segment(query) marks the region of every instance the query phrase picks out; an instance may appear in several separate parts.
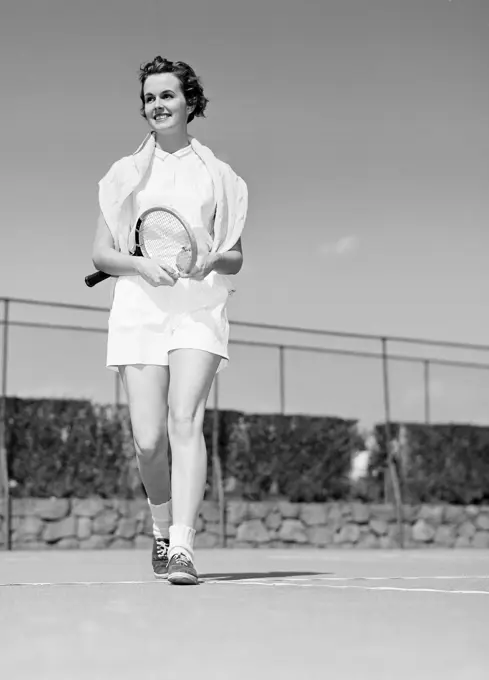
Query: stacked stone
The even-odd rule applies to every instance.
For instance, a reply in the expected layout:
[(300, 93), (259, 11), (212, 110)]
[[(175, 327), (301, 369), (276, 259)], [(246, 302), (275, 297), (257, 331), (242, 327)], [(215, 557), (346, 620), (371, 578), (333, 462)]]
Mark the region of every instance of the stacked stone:
[[(275, 547), (284, 548), (298, 546), (329, 548), (343, 548), (386, 549), (398, 547), (399, 541), (396, 509), (392, 505), (353, 503), (295, 504), (284, 501), (273, 504), (265, 503), (248, 503), (236, 501), (228, 504), (226, 533), (228, 537), (227, 543), (228, 547)], [(403, 506), (403, 530), (405, 547), (412, 548), (424, 547), (461, 548), (489, 548), (489, 507), (477, 506), (424, 505), (420, 506)], [(207, 522), (203, 531), (207, 533)]]
[(17, 549), (44, 549), (52, 547), (64, 549), (78, 548), (83, 549), (123, 548), (146, 547), (151, 544), (152, 523), (147, 503), (144, 499), (131, 501), (112, 499), (91, 498), (92, 499), (19, 499), (13, 501), (12, 522), (12, 548)]
[[(301, 504), (284, 501), (250, 502), (238, 500), (229, 500), (226, 509), (226, 548), (293, 548), (298, 547), (376, 549), (398, 548), (398, 531), (395, 508), (390, 505), (349, 502)], [(12, 548), (17, 549), (77, 548), (84, 549), (121, 549), (149, 547), (152, 541), (152, 523), (147, 502), (143, 499), (131, 501), (124, 500), (92, 498), (88, 499), (14, 499), (12, 509)], [(404, 506), (404, 541), (407, 548), (439, 547), (444, 548), (489, 548), (489, 506), (422, 505), (418, 506)], [(219, 509), (215, 503), (205, 501), (197, 525), (196, 548), (213, 548), (220, 545)], [(0, 516), (0, 539), (3, 539), (2, 520)]]

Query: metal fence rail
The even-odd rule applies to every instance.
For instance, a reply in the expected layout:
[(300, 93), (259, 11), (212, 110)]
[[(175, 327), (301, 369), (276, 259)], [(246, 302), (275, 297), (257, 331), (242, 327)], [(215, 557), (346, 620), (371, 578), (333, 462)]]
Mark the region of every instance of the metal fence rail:
[[(388, 442), (390, 440), (391, 406), (390, 364), (394, 361), (422, 366), (424, 421), (429, 424), (431, 416), (431, 369), (434, 365), (485, 371), (489, 369), (489, 362), (450, 360), (437, 355), (422, 356), (392, 352), (392, 345), (400, 343), (418, 347), (469, 351), (489, 353), (489, 345), (485, 345), (419, 338), (368, 334), (240, 321), (230, 321), (231, 328), (278, 333), (282, 335), (292, 334), (310, 338), (335, 338), (346, 341), (369, 341), (377, 344), (377, 351), (358, 350), (343, 348), (321, 347), (306, 343), (280, 341), (237, 339), (231, 338), (230, 345), (274, 350), (277, 354), (279, 411), (284, 415), (287, 411), (286, 395), (287, 357), (293, 352), (350, 357), (360, 357), (379, 360), (382, 381), (383, 417)], [(10, 510), (6, 439), (6, 399), (9, 393), (9, 367), (10, 333), (12, 328), (41, 329), (99, 334), (108, 332), (106, 328), (85, 325), (54, 323), (43, 321), (16, 320), (12, 318), (12, 308), (17, 307), (41, 307), (61, 310), (108, 314), (109, 308), (47, 301), (0, 297), (2, 335), (2, 359), (0, 379), (1, 390), (0, 411), (0, 470), (5, 510), (4, 525), (10, 527)], [(217, 429), (219, 406), (219, 383), (216, 378), (214, 385), (214, 422)], [(120, 403), (120, 381), (117, 373), (114, 373), (114, 403)], [(9, 548), (9, 532), (7, 531), (5, 546)], [(213, 436), (213, 449), (217, 447), (217, 437)], [(213, 451), (213, 457), (217, 461), (217, 450)], [(400, 498), (396, 498), (396, 505), (400, 505)], [(391, 475), (395, 475), (395, 471), (391, 466)], [(400, 515), (397, 520), (403, 525)], [(395, 492), (397, 484), (393, 478)]]

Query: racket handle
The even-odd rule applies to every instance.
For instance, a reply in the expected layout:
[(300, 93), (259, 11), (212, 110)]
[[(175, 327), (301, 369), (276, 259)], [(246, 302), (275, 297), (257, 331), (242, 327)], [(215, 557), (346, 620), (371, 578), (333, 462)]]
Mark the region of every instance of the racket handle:
[(85, 282), (88, 287), (92, 287), (111, 277), (111, 275), (101, 271), (97, 271), (85, 277)]

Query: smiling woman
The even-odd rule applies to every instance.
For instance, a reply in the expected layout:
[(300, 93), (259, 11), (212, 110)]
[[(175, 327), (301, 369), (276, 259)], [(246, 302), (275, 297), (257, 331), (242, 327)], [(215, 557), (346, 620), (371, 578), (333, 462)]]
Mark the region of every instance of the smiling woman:
[[(93, 262), (99, 270), (114, 277), (115, 283), (109, 322), (107, 366), (120, 372), (127, 395), (138, 463), (152, 513), (154, 538), (152, 559), (155, 576), (177, 584), (197, 584), (198, 576), (192, 560), (195, 526), (205, 489), (207, 464), (203, 428), (206, 401), (216, 372), (227, 364), (229, 327), (226, 308), (232, 285), (228, 276), (238, 273), (242, 265), (241, 235), (247, 214), (247, 190), (245, 182), (207, 148), (189, 135), (187, 126), (196, 116), (203, 116), (208, 102), (200, 80), (188, 64), (170, 61), (159, 56), (139, 69), (141, 113), (149, 127), (149, 133), (136, 153), (118, 160), (100, 182), (100, 215), (93, 251)], [(135, 226), (140, 216), (155, 208), (167, 208), (181, 215), (191, 227), (199, 247), (196, 264), (186, 277), (165, 267), (161, 261), (137, 256)], [(168, 438), (172, 448), (172, 472), (170, 481), (168, 459)]]
[[(172, 63), (157, 56), (154, 61), (142, 67), (140, 71), (141, 93), (141, 115), (150, 123), (150, 127), (157, 132), (158, 128), (152, 126), (151, 121), (157, 120), (157, 116), (163, 114), (167, 118), (174, 117), (171, 124), (177, 124), (179, 118), (185, 115), (188, 124), (196, 117), (203, 116), (209, 100), (204, 95), (202, 84), (191, 67), (183, 62), (176, 62)], [(158, 105), (161, 101), (166, 105), (161, 109)]]

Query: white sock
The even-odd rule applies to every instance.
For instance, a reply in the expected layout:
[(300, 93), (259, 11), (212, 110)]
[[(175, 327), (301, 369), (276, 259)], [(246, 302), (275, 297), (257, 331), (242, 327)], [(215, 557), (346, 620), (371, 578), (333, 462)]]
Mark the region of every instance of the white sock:
[(148, 503), (150, 508), (153, 521), (153, 533), (155, 538), (160, 538), (169, 539), (169, 532), (172, 521), (172, 517), (171, 498), (168, 502), (158, 505), (152, 504), (148, 498)]
[(193, 528), (183, 525), (172, 525), (170, 528), (170, 547), (168, 555), (170, 559), (174, 553), (184, 552), (189, 559), (193, 561), (194, 553), (193, 547), (195, 534), (196, 533)]

